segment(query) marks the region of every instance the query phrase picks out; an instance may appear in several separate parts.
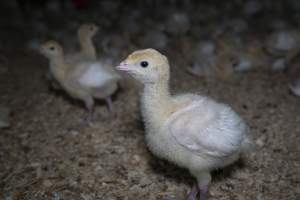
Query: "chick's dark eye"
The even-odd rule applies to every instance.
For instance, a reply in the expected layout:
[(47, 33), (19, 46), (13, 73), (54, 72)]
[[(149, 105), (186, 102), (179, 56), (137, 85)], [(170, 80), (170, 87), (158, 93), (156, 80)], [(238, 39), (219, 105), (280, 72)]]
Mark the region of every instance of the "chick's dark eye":
[(144, 68), (148, 67), (148, 65), (149, 65), (147, 61), (142, 61), (140, 64), (140, 66)]
[(51, 46), (53, 47), (50, 47), (51, 52), (52, 51), (55, 50), (55, 47)]

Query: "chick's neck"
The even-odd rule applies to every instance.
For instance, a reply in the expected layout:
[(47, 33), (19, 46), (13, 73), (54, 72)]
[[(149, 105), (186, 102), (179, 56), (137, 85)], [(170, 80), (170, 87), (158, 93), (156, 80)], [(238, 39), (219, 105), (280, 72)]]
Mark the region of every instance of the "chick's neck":
[(64, 55), (59, 55), (61, 56), (58, 56), (54, 58), (50, 59), (50, 67), (51, 71), (56, 79), (58, 79), (58, 81), (60, 81), (64, 79), (66, 71), (68, 70), (68, 66), (65, 62), (64, 57)]
[(94, 47), (93, 42), (91, 38), (91, 37), (84, 36), (80, 36), (80, 41), (81, 51), (87, 58), (91, 59), (96, 60), (96, 51)]
[(144, 89), (142, 97), (143, 115), (145, 118), (145, 120), (153, 124), (157, 124), (160, 120), (165, 118), (169, 116), (171, 114), (174, 107), (171, 97), (169, 89), (169, 78), (167, 77), (163, 79), (162, 79), (155, 83), (151, 84), (145, 84)]

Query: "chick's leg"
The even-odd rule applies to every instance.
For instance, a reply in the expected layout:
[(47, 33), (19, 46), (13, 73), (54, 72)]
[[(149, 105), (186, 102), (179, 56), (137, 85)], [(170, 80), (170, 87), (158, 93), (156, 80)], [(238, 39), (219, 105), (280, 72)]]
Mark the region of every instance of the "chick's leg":
[(209, 186), (205, 186), (201, 188), (200, 189), (200, 200), (206, 200), (207, 199), (208, 187)]
[(108, 108), (111, 114), (112, 112), (113, 116), (115, 114), (115, 110), (113, 105), (111, 97), (108, 97), (104, 100), (106, 100), (108, 107)]
[(193, 186), (191, 191), (188, 195), (186, 200), (197, 200), (196, 197), (197, 199), (197, 195), (199, 191), (198, 190), (197, 184), (193, 184), (195, 185)]
[(84, 100), (85, 106), (88, 112), (88, 115), (86, 119), (84, 120), (88, 123), (92, 121), (93, 121), (94, 117), (94, 102), (93, 98), (89, 97)]
[(211, 181), (211, 176), (209, 172), (201, 172), (196, 174), (195, 175), (197, 179), (198, 185), (198, 186), (200, 193), (200, 200), (206, 200), (207, 198), (208, 188)]

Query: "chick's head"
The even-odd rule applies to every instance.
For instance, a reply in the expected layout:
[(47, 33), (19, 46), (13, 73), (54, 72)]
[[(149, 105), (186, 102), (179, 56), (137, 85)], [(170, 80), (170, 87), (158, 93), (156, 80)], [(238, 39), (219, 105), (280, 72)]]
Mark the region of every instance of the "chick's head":
[(163, 55), (157, 51), (153, 49), (143, 49), (145, 50), (140, 50), (136, 51), (131, 54), (122, 62), (120, 64), (117, 68), (118, 70), (127, 72), (127, 73), (131, 75), (136, 79), (144, 84), (152, 84), (158, 82), (163, 79), (168, 79), (169, 77), (169, 66), (168, 59)]
[(79, 37), (86, 37), (91, 38), (98, 32), (99, 28), (97, 25), (93, 24), (84, 24), (80, 26), (78, 30), (78, 33)]
[(63, 50), (60, 44), (55, 41), (50, 41), (43, 43), (40, 48), (40, 52), (46, 57), (49, 59), (55, 58), (58, 57), (63, 56)]

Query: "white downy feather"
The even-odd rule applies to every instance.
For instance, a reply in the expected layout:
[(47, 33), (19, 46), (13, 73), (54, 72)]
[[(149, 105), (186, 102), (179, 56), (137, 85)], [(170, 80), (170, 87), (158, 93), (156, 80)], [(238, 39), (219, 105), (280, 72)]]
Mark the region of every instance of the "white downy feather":
[(99, 87), (103, 85), (109, 81), (110, 80), (114, 78), (114, 75), (104, 68), (104, 66), (100, 63), (92, 63), (82, 75), (79, 79), (79, 83), (85, 86), (90, 87)]

